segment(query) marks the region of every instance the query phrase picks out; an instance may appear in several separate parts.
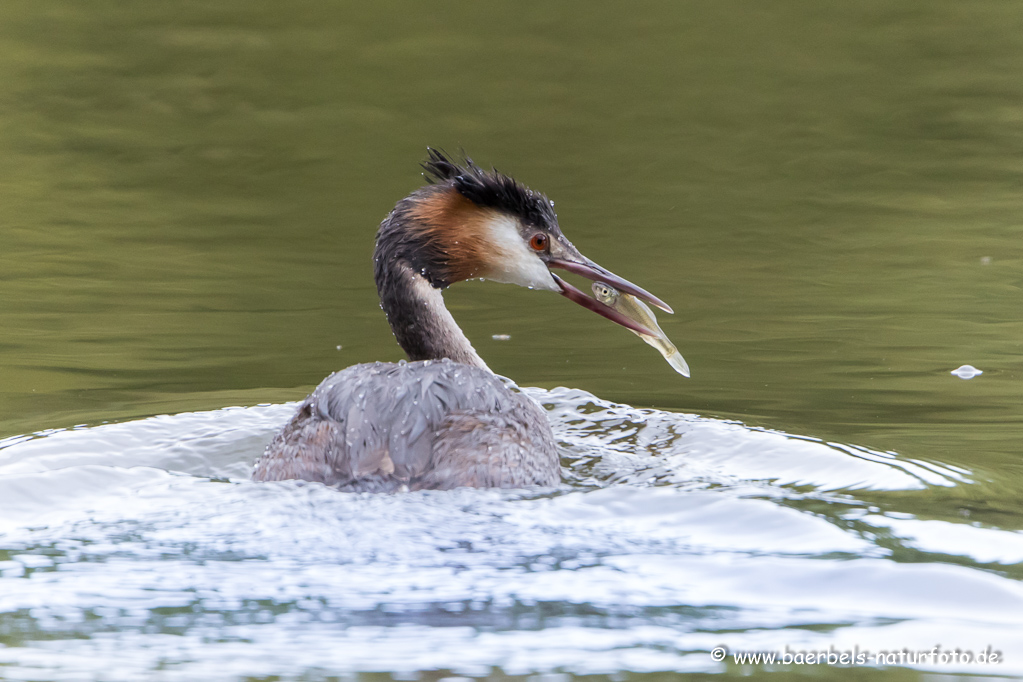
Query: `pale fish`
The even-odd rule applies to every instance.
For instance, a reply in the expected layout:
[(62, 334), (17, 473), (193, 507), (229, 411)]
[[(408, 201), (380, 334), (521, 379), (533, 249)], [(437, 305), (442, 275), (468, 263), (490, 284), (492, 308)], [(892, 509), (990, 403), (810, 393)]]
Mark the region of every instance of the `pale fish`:
[(623, 294), (608, 284), (601, 282), (594, 282), (591, 287), (596, 300), (639, 323), (651, 331), (655, 331), (657, 335), (648, 335), (633, 331), (638, 336), (645, 342), (657, 349), (672, 367), (680, 374), (686, 377), (690, 377), (690, 370), (684, 358), (659, 327), (655, 315), (645, 303), (630, 294)]

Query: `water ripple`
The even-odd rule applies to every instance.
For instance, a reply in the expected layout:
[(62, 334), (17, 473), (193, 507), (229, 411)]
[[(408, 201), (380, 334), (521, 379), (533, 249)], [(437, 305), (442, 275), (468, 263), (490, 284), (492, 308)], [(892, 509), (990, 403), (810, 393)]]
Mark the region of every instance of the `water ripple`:
[[(234, 408), (8, 439), (0, 450), (0, 638), (12, 644), (0, 649), (4, 673), (15, 679), (71, 673), (114, 679), (266, 676), (299, 677), (307, 670), (403, 672), (444, 668), (475, 676), (499, 668), (510, 675), (563, 670), (578, 672), (717, 670), (706, 652), (720, 644), (742, 649), (843, 645), (911, 647), (940, 640), (964, 647), (1009, 646), (1023, 619), (1023, 588), (1011, 573), (1023, 557), (1023, 534), (880, 508), (866, 497), (923, 490), (939, 495), (972, 484), (969, 471), (724, 421), (610, 404), (580, 391), (527, 389), (546, 406), (562, 449), (566, 483), (554, 491), (463, 490), (395, 495), (345, 494), (303, 482), (257, 484), (247, 481), (251, 463), (294, 405)], [(998, 669), (1003, 674), (1023, 671), (1020, 662)], [(119, 666), (106, 668), (115, 651)]]

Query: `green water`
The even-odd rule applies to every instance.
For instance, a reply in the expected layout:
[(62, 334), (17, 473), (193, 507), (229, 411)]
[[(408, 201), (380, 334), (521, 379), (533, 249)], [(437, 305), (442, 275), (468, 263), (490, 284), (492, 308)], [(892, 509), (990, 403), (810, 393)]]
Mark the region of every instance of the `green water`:
[[(397, 200), (423, 182), (418, 167), (428, 145), (467, 152), (483, 165), (493, 165), (554, 198), (564, 233), (589, 257), (657, 294), (676, 309), (659, 321), (691, 365), (693, 379), (682, 379), (632, 334), (556, 296), (478, 281), (454, 286), (447, 304), (490, 367), (523, 385), (579, 387), (609, 400), (720, 417), (966, 469), (978, 483), (958, 491), (962, 505), (930, 508), (929, 515), (1023, 529), (1023, 414), (1023, 11), (1013, 2), (805, 2), (475, 3), (198, 2), (148, 3), (4, 0), (0, 19), (0, 438), (52, 428), (300, 398), (328, 372), (358, 362), (402, 358), (377, 304), (370, 258), (375, 227)], [(964, 363), (985, 371), (968, 382), (948, 373)], [(926, 495), (914, 493), (914, 511), (928, 510)]]
[[(693, 380), (682, 381), (636, 338), (559, 298), (477, 283), (458, 285), (448, 295), (456, 316), (493, 367), (527, 385), (574, 385), (623, 402), (742, 417), (753, 422), (988, 469), (994, 478), (1019, 482), (1023, 205), (1023, 17), (1014, 3), (677, 3), (484, 6), (473, 2), (421, 8), (317, 2), (144, 4), (11, 2), (0, 8), (2, 222), (0, 435), (156, 413), (298, 397), (331, 369), (370, 359), (400, 358), (375, 300), (369, 257), (375, 227), (395, 201), (421, 182), (417, 166), (428, 145), (464, 150), (554, 197), (564, 230), (586, 254), (663, 296), (678, 312), (662, 323), (693, 366)], [(966, 362), (987, 372), (969, 383), (947, 373)]]

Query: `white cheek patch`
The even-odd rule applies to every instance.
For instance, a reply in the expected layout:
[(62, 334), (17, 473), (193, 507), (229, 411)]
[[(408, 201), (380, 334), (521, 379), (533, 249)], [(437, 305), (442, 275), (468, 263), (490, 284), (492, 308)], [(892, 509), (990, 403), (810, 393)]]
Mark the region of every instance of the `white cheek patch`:
[(514, 284), (534, 289), (560, 291), (547, 267), (535, 252), (527, 246), (522, 237), (516, 220), (506, 215), (495, 214), (485, 222), (489, 234), (486, 272), (481, 274), (484, 278), (498, 282)]

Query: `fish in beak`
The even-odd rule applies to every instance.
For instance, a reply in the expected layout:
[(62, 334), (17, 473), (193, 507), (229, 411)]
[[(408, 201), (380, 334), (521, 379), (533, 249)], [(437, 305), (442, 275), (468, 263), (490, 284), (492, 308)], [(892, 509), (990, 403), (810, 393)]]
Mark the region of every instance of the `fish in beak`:
[[(584, 256), (566, 239), (562, 238), (552, 243), (550, 255), (545, 259), (548, 269), (560, 269), (596, 282), (602, 282), (611, 286), (619, 292), (632, 295), (669, 313), (673, 313), (672, 309), (660, 299), (638, 286), (613, 273)], [(560, 293), (570, 300), (604, 317), (641, 335), (657, 336), (657, 332), (648, 328), (641, 319), (636, 319), (591, 297), (551, 271), (552, 277), (560, 289)]]
[(595, 299), (623, 314), (630, 319), (639, 322), (647, 328), (657, 331), (655, 335), (648, 335), (635, 332), (644, 342), (658, 350), (673, 369), (687, 378), (691, 376), (689, 367), (685, 360), (671, 341), (663, 332), (657, 322), (656, 317), (643, 301), (632, 295), (620, 292), (605, 282), (594, 282), (591, 287)]

